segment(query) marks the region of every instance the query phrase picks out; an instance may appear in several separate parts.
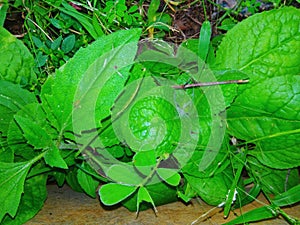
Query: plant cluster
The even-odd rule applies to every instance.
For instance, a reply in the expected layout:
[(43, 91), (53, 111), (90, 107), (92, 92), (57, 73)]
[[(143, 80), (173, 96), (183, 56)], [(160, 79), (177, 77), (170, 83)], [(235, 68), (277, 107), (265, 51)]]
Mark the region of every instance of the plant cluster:
[[(48, 21), (63, 33), (65, 24), (60, 24), (60, 16), (75, 17), (81, 22), (67, 25), (66, 33), (51, 41), (45, 41), (36, 36), (31, 37), (34, 44), (40, 50), (38, 63), (50, 57), (54, 67), (58, 69), (43, 82), (39, 83), (35, 66), (37, 62), (22, 42), (0, 27), (0, 50), (6, 59), (2, 59), (0, 67), (0, 197), (2, 204), (0, 211), (0, 221), (4, 224), (22, 224), (34, 216), (42, 207), (47, 195), (46, 185), (48, 180), (53, 180), (60, 186), (66, 183), (74, 189), (95, 198), (98, 193), (102, 202), (107, 205), (122, 204), (130, 210), (138, 211), (181, 199), (186, 202), (199, 195), (206, 203), (224, 208), (224, 216), (228, 216), (231, 209), (238, 208), (253, 201), (262, 191), (271, 203), (243, 214), (227, 224), (239, 224), (282, 216), (290, 223), (299, 223), (299, 220), (286, 214), (282, 208), (300, 201), (300, 184), (298, 168), (300, 164), (299, 139), (300, 83), (300, 11), (292, 7), (285, 7), (254, 15), (236, 25), (226, 33), (215, 53), (211, 43), (211, 24), (207, 21), (202, 24), (199, 39), (190, 39), (176, 47), (162, 41), (140, 41), (143, 31), (139, 28), (117, 31), (107, 35), (101, 26), (89, 26), (94, 23), (76, 11), (73, 6), (53, 2), (51, 8), (59, 7), (63, 13)], [(90, 10), (96, 20), (105, 15), (109, 24), (112, 20), (121, 26), (131, 26), (142, 19), (137, 15), (137, 8), (123, 1), (102, 3), (106, 15)], [(77, 26), (83, 28), (96, 40), (85, 48), (78, 49), (75, 35), (68, 32)], [(159, 1), (152, 1), (153, 12), (148, 14), (148, 24), (155, 26)], [(225, 85), (204, 86), (206, 81), (216, 85), (225, 80)], [(33, 92), (38, 85), (41, 90)], [(70, 7), (74, 11), (63, 11)], [(78, 3), (75, 7), (84, 7)]]

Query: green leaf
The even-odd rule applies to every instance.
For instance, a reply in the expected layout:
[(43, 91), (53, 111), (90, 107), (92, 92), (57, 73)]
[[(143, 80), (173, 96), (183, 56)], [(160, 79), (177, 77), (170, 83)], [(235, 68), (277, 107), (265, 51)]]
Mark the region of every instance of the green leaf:
[(213, 176), (206, 178), (202, 178), (191, 176), (187, 174), (183, 174), (194, 191), (208, 204), (217, 206), (223, 202), (225, 202), (228, 191), (231, 187), (232, 181), (234, 178), (230, 167), (227, 168), (227, 169), (218, 174), (214, 174)]
[(260, 163), (256, 158), (252, 157), (248, 157), (248, 161), (249, 165), (250, 176), (254, 178), (260, 185), (264, 192), (264, 194), (271, 195), (279, 195), (292, 188), (300, 183), (299, 173), (297, 168), (285, 169), (276, 169), (268, 167)]
[(1, 55), (6, 57), (1, 57), (0, 62), (0, 80), (4, 80), (19, 84), (26, 86), (28, 85), (30, 86), (36, 83), (37, 79), (35, 74), (33, 70), (34, 66), (34, 61), (33, 57), (25, 46), (22, 41), (19, 40), (12, 35), (5, 29), (2, 27), (0, 27), (0, 49)]
[(0, 124), (0, 132), (4, 135), (2, 136), (7, 136), (8, 128), (10, 123), (13, 118), (14, 114), (24, 107), (26, 105), (30, 103), (36, 102), (36, 100), (34, 94), (29, 92), (29, 91), (23, 89), (18, 85), (14, 84), (10, 82), (0, 80), (0, 119), (1, 117)]
[(137, 187), (133, 186), (129, 186), (118, 184), (112, 183), (102, 185), (99, 191), (99, 195), (102, 203), (109, 206), (112, 205), (116, 204), (120, 202), (125, 199), (131, 195), (136, 191)]
[(277, 216), (277, 212), (270, 207), (272, 206), (265, 206), (257, 208), (256, 208), (243, 214), (235, 219), (234, 219), (229, 222), (224, 224), (225, 225), (229, 225), (242, 224), (250, 222), (260, 221), (261, 220), (274, 218)]
[(46, 184), (48, 176), (46, 175), (42, 175), (38, 176), (35, 176), (25, 181), (24, 188), (24, 194), (22, 195), (20, 203), (16, 216), (13, 218), (7, 215), (3, 218), (2, 224), (9, 225), (23, 224), (27, 221), (29, 220), (37, 214), (42, 208), (46, 199), (47, 195), (47, 191)]
[(84, 162), (78, 171), (77, 174), (78, 181), (80, 185), (85, 192), (86, 193), (93, 198), (96, 198), (96, 190), (99, 184), (99, 180), (98, 182), (91, 174), (89, 174), (83, 170), (86, 170), (91, 171), (91, 168), (85, 163)]
[[(300, 10), (293, 7), (284, 7), (276, 10), (266, 11), (262, 13), (258, 13), (239, 23), (226, 34), (221, 43), (217, 52), (216, 62), (216, 66), (221, 69), (231, 69), (240, 70), (248, 74), (252, 84), (256, 83), (271, 77), (292, 74), (299, 74), (300, 69), (299, 65), (300, 43), (299, 38)], [(247, 89), (248, 87), (243, 88)]]
[(62, 36), (59, 36), (58, 38), (54, 40), (51, 44), (51, 49), (54, 50), (58, 50), (59, 46), (60, 47), (62, 40)]
[(32, 120), (28, 118), (25, 118), (21, 116), (17, 115), (15, 115), (15, 119), (23, 131), (25, 133), (23, 134), (29, 144), (30, 144), (35, 147), (34, 148), (38, 149), (42, 149), (48, 147), (52, 144), (52, 142), (51, 138), (44, 129), (43, 129), (37, 124)]
[(134, 168), (134, 167), (129, 165), (123, 164), (115, 164), (117, 165), (112, 165), (112, 166), (108, 168), (106, 175), (115, 182), (126, 185), (138, 185), (142, 183), (143, 179), (139, 174)]
[(277, 195), (272, 199), (272, 203), (277, 206), (281, 207), (282, 206), (286, 206), (294, 204), (298, 202), (300, 202), (300, 184), (296, 185), (298, 186), (293, 187), (287, 191), (283, 193)]
[(10, 163), (0, 162), (0, 175), (1, 173), (0, 182), (0, 190), (1, 188), (0, 197), (1, 204), (0, 213), (0, 222), (7, 213), (12, 217), (16, 215), (19, 205), (22, 194), (24, 190), (24, 185), (25, 179), (29, 170), (31, 166), (31, 162)]
[(79, 22), (89, 33), (94, 39), (96, 39), (100, 36), (94, 28), (92, 19), (88, 16), (79, 12), (71, 6), (66, 2), (62, 2), (63, 7), (58, 7), (60, 11), (70, 16), (79, 21)]
[(79, 168), (75, 167), (69, 167), (69, 170), (67, 170), (66, 181), (66, 182), (74, 191), (79, 192), (83, 192), (83, 189), (82, 189), (80, 184), (79, 184), (77, 175)]
[[(21, 123), (23, 122), (23, 130), (19, 125), (16, 120), (11, 121), (8, 132), (8, 136), (7, 140), (10, 147), (14, 152), (15, 154), (20, 156), (25, 159), (30, 160), (38, 154), (38, 151), (35, 151), (32, 144), (36, 144), (36, 147), (42, 148), (44, 147), (46, 148), (51, 146), (52, 142), (51, 140), (44, 140), (44, 143), (40, 143), (40, 140), (35, 137), (38, 136), (39, 138), (39, 134), (41, 128), (42, 132), (48, 134), (45, 136), (52, 136), (47, 139), (49, 139), (57, 137), (57, 133), (53, 129), (46, 120), (45, 114), (41, 107), (39, 103), (33, 103), (25, 105), (21, 110), (19, 110), (15, 116), (20, 119)], [(24, 137), (27, 136), (28, 140)], [(30, 142), (31, 144), (27, 143)], [(30, 129), (33, 128), (33, 130)]]
[(200, 58), (203, 62), (205, 62), (207, 57), (210, 45), (211, 32), (211, 25), (209, 21), (204, 21), (202, 24), (202, 26), (200, 32), (198, 48), (198, 54)]
[(160, 178), (164, 180), (167, 183), (172, 186), (178, 186), (180, 182), (181, 178), (181, 177), (176, 170), (165, 168), (159, 168), (158, 167), (157, 172)]
[(3, 162), (13, 162), (14, 160), (14, 153), (12, 149), (8, 147), (7, 140), (7, 138), (3, 137), (0, 133), (0, 161)]
[[(131, 62), (136, 52), (136, 51), (133, 47), (129, 52), (127, 48), (120, 52), (114, 49), (129, 43), (137, 43), (141, 31), (133, 29), (134, 30), (120, 31), (107, 36), (103, 36), (88, 47), (79, 50), (72, 59), (70, 59), (66, 65), (56, 72), (55, 76), (49, 77), (43, 86), (41, 93), (42, 105), (51, 124), (62, 134), (67, 130), (72, 131), (72, 116), (73, 110), (79, 111), (81, 106), (84, 114), (88, 113), (92, 110), (95, 114), (95, 106), (91, 109), (82, 105), (93, 101), (98, 97), (96, 92), (94, 96), (87, 96), (93, 99), (83, 99), (79, 92), (75, 97), (75, 92), (79, 90), (80, 85), (82, 86), (80, 90), (85, 93), (89, 93), (91, 87), (85, 86), (79, 83), (85, 82), (81, 79), (90, 79), (93, 75), (92, 82), (95, 78), (100, 84), (96, 83), (94, 85), (98, 87), (94, 91), (100, 91), (106, 81), (110, 78), (112, 79), (109, 83), (117, 83), (116, 79), (120, 79), (118, 81), (121, 87), (125, 80), (118, 76), (120, 75), (112, 76), (115, 70), (115, 66), (119, 65), (121, 61), (120, 56), (125, 64)], [(81, 133), (82, 127), (90, 125), (88, 129), (94, 128), (95, 124), (90, 126), (91, 121), (79, 119), (81, 120), (73, 122), (79, 127)], [(109, 114), (109, 111), (104, 113), (101, 107), (98, 111), (96, 109), (97, 115)], [(111, 105), (117, 96), (110, 96)], [(102, 55), (108, 54), (113, 51), (110, 57), (108, 58)], [(99, 116), (96, 121), (101, 121), (102, 118)], [(105, 110), (111, 106), (107, 104)], [(91, 85), (89, 80), (86, 85)], [(103, 67), (104, 63), (108, 66)], [(94, 71), (98, 71), (96, 75)], [(82, 99), (76, 99), (80, 97)]]
[[(175, 187), (170, 186), (163, 182), (157, 182), (157, 183), (150, 185), (145, 186), (148, 192), (156, 206), (157, 206), (177, 201), (178, 200), (177, 195), (177, 191)], [(125, 207), (131, 211), (135, 212), (138, 210), (137, 207), (137, 201), (138, 195), (139, 194), (135, 193), (133, 195), (123, 201), (122, 203)], [(139, 211), (144, 210), (149, 208), (153, 208), (153, 204), (145, 202), (141, 202), (139, 206)], [(153, 178), (156, 179), (159, 181), (159, 178)]]
[(142, 186), (143, 187), (140, 187), (138, 191), (137, 202), (137, 213), (139, 210), (139, 206), (143, 201), (151, 203), (151, 204), (153, 207), (156, 213), (157, 211), (157, 210), (153, 201), (153, 200), (150, 195), (146, 188)]
[(134, 165), (137, 170), (146, 176), (150, 174), (157, 162), (156, 161), (156, 157), (154, 149), (149, 151), (144, 151), (138, 152), (134, 155), (133, 160)]
[(75, 36), (76, 35), (72, 34), (68, 36), (63, 40), (63, 41), (61, 45), (61, 49), (64, 53), (68, 53), (74, 48), (75, 42)]
[(48, 147), (50, 148), (47, 152), (44, 157), (46, 163), (52, 167), (55, 167), (64, 169), (68, 169), (68, 167), (66, 163), (62, 157), (60, 151), (54, 143), (53, 143)]
[[(249, 151), (250, 154), (258, 158), (264, 164), (270, 167), (282, 169), (300, 166), (300, 156), (298, 147), (300, 143), (300, 118), (297, 113), (300, 109), (300, 99), (299, 88), (300, 77), (297, 75), (286, 75), (288, 76), (275, 77), (254, 85), (246, 90), (236, 98), (235, 102), (228, 111), (227, 117), (229, 132), (236, 137), (247, 141), (256, 145), (254, 150)], [(261, 93), (255, 97), (252, 93)]]
[(0, 27), (3, 27), (6, 17), (7, 10), (9, 7), (8, 3), (9, 2), (5, 1), (4, 2), (0, 7)]
[[(228, 130), (231, 135), (256, 145), (254, 150), (249, 151), (249, 154), (253, 155), (262, 163), (272, 168), (285, 169), (300, 166), (300, 160), (299, 147), (300, 129), (299, 113), (300, 107), (300, 88), (299, 84), (300, 80), (299, 76), (300, 72), (299, 62), (300, 58), (300, 16), (299, 9), (291, 7), (283, 7), (283, 8), (254, 15), (238, 24), (227, 33), (220, 46), (217, 55), (215, 66), (221, 70), (239, 70), (248, 75), (251, 83), (239, 86), (238, 95), (235, 101), (229, 109), (227, 115)], [(247, 39), (243, 38), (247, 35)]]

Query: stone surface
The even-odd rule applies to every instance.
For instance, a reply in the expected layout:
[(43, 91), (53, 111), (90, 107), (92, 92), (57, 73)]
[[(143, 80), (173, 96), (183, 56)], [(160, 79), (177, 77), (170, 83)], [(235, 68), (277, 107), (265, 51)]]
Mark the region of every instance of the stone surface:
[[(48, 224), (79, 225), (95, 224), (112, 225), (183, 225), (190, 224), (200, 216), (212, 209), (213, 207), (207, 205), (198, 199), (194, 199), (191, 204), (186, 205), (181, 202), (177, 202), (157, 207), (158, 213), (156, 217), (154, 211), (150, 209), (145, 211), (140, 212), (137, 218), (135, 213), (130, 212), (124, 207), (107, 208), (102, 206), (98, 199), (94, 199), (90, 198), (84, 194), (75, 192), (66, 186), (59, 188), (54, 185), (48, 185), (48, 198), (42, 210), (30, 221), (26, 225)], [(224, 219), (221, 209), (215, 209), (210, 213), (210, 217), (205, 220), (200, 220), (194, 224), (215, 225), (224, 223), (235, 217), (233, 212), (230, 214), (229, 218)], [(242, 208), (243, 213), (261, 205), (267, 200), (261, 195), (258, 200), (247, 206)], [(291, 208), (286, 208), (283, 210), (292, 216), (300, 218), (300, 206), (299, 204)], [(272, 224), (276, 225), (289, 224), (281, 218), (278, 218), (273, 220), (265, 221), (256, 224)], [(242, 210), (239, 209), (234, 212), (239, 215)]]

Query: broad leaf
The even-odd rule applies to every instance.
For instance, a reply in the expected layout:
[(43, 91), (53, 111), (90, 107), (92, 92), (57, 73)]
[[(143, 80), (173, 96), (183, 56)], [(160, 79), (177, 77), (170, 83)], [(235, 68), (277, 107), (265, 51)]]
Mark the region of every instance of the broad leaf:
[(133, 186), (129, 186), (118, 184), (113, 183), (109, 183), (102, 186), (99, 191), (99, 195), (101, 200), (103, 204), (108, 205), (113, 205), (118, 203), (125, 199), (131, 195), (136, 191), (137, 187)]
[(33, 57), (23, 43), (11, 34), (4, 28), (1, 25), (0, 30), (0, 50), (1, 54), (0, 61), (0, 80), (4, 80), (12, 82), (16, 84), (19, 84), (23, 86), (30, 86), (36, 82), (36, 76), (33, 71), (34, 65), (34, 61)]
[(299, 9), (289, 7), (285, 7), (280, 9), (257, 14), (238, 24), (227, 33), (218, 50), (215, 67), (221, 70), (239, 70), (248, 75), (251, 83), (239, 86), (238, 96), (228, 111), (227, 117), (228, 127), (230, 134), (238, 138), (255, 144), (257, 148), (248, 152), (255, 156), (264, 164), (270, 167), (283, 169), (300, 166), (299, 140), (300, 134), (300, 107), (300, 68), (299, 64), (300, 58), (300, 13)]

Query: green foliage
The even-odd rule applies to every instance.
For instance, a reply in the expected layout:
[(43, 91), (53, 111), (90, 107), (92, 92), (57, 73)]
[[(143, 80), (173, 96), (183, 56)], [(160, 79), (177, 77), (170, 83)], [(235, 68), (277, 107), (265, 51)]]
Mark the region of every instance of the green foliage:
[(33, 70), (34, 62), (32, 55), (30, 53), (20, 40), (18, 40), (6, 30), (2, 27), (0, 27), (0, 47), (1, 55), (0, 76), (1, 80), (6, 80), (18, 84), (22, 85), (23, 87), (30, 88), (36, 83), (36, 76)]
[[(299, 148), (299, 86), (300, 62), (299, 10), (294, 8), (283, 8), (255, 15), (236, 25), (226, 34), (214, 57), (210, 41), (211, 29), (209, 22), (203, 24), (199, 40), (186, 42), (175, 51), (172, 46), (159, 41), (137, 48), (142, 29), (123, 30), (106, 35), (94, 25), (95, 21), (88, 18), (64, 2), (49, 3), (54, 8), (58, 7), (64, 14), (75, 18), (97, 40), (86, 48), (80, 49), (42, 85), (39, 97), (23, 88), (20, 76), (27, 78), (26, 84), (34, 84), (31, 80), (32, 72), (25, 63), (17, 64), (11, 63), (10, 68), (1, 74), (0, 89), (0, 173), (0, 199), (3, 203), (0, 212), (0, 221), (4, 224), (23, 224), (40, 210), (46, 197), (45, 184), (47, 179), (55, 179), (60, 186), (67, 182), (74, 190), (87, 193), (90, 197), (96, 197), (96, 190), (101, 183), (98, 193), (102, 202), (107, 205), (122, 204), (132, 211), (137, 211), (178, 200), (177, 195), (186, 201), (198, 195), (209, 204), (224, 208), (224, 215), (228, 216), (229, 210), (250, 202), (261, 191), (268, 197), (270, 204), (246, 213), (229, 224), (243, 223), (282, 216), (288, 221), (296, 221), (285, 213), (280, 207), (299, 202), (299, 177), (298, 170), (300, 159)], [(65, 56), (76, 49), (76, 39), (69, 34), (59, 36), (53, 41), (45, 44), (38, 37), (32, 37), (36, 47), (45, 52), (40, 56), (47, 56), (46, 51)], [(109, 2), (104, 5), (109, 19), (133, 24), (137, 7), (125, 5), (125, 1)], [(178, 90), (178, 85), (212, 81), (247, 78), (251, 82), (241, 85), (235, 84)], [(157, 20), (158, 1), (151, 1), (148, 13), (149, 22), (153, 28)], [(17, 41), (4, 31), (0, 35), (4, 44)], [(31, 55), (11, 53), (18, 62), (28, 58), (33, 62)], [(12, 50), (16, 52), (25, 51), (23, 46), (17, 44)], [(188, 57), (187, 49), (191, 49), (199, 58)], [(64, 30), (58, 18), (50, 22)], [(247, 194), (245, 186), (253, 182), (254, 187)], [(242, 170), (248, 171), (249, 181), (242, 177)], [(18, 76), (11, 71), (24, 71)], [(211, 73), (203, 61), (210, 64)], [(136, 55), (144, 46), (146, 50)]]

